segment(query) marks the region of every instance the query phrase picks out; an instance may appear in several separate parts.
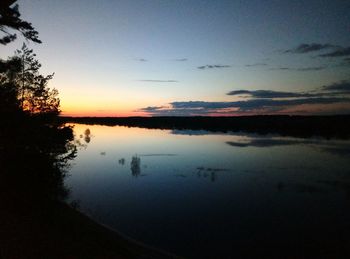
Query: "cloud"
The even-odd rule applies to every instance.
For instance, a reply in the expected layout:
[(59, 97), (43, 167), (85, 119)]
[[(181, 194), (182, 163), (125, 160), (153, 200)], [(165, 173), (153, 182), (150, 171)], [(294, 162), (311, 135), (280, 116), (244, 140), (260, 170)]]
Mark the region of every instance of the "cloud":
[(350, 107), (350, 80), (343, 80), (329, 85), (325, 85), (317, 89), (306, 92), (289, 92), (266, 90), (232, 90), (226, 94), (245, 98), (237, 101), (207, 102), (209, 101), (176, 101), (172, 102), (167, 106), (151, 106), (143, 108), (139, 110), (154, 116), (190, 116), (223, 115), (231, 115), (264, 114), (299, 113), (300, 109), (305, 109), (303, 113), (307, 113), (309, 109), (307, 105), (316, 105), (316, 112), (321, 113), (328, 112), (321, 109), (322, 105), (331, 105), (329, 112), (339, 111), (344, 113), (348, 111)]
[(188, 59), (186, 58), (181, 58), (179, 59), (175, 59), (172, 61), (183, 62), (188, 61)]
[(135, 59), (136, 61), (143, 62), (147, 62), (149, 60), (142, 58), (138, 58), (140, 59)]
[(305, 44), (301, 44), (295, 48), (283, 51), (283, 53), (304, 54), (305, 53), (306, 53), (318, 51), (322, 50), (335, 48), (339, 47), (331, 44), (323, 44), (315, 43), (307, 44), (303, 43)]
[(269, 64), (265, 63), (256, 63), (252, 64), (246, 64), (245, 67), (253, 67), (262, 66), (266, 66)]
[(257, 90), (253, 91), (245, 90), (235, 90), (227, 93), (227, 95), (234, 95), (238, 96), (247, 95), (254, 98), (286, 98), (305, 97), (313, 97), (316, 95), (314, 94), (308, 93), (288, 92), (277, 91), (267, 90)]
[(284, 70), (297, 71), (301, 72), (318, 71), (323, 70), (327, 68), (327, 66), (318, 66), (314, 67), (303, 67), (297, 68), (285, 67), (273, 68), (268, 69), (270, 70)]
[(156, 111), (161, 109), (165, 107), (163, 106), (150, 106), (148, 107), (139, 109), (139, 111), (150, 112)]
[[(323, 51), (323, 53), (316, 56), (316, 57), (327, 58), (339, 58), (344, 57), (343, 62), (336, 65), (331, 65), (331, 67), (346, 67), (350, 65), (350, 58), (348, 58), (350, 55), (350, 47), (345, 47), (337, 45), (315, 43), (307, 44), (303, 43), (305, 44), (301, 44), (295, 48), (282, 51), (282, 53), (304, 54), (307, 53), (319, 51)], [(286, 67), (276, 68), (272, 68), (269, 70), (292, 70), (304, 72), (311, 71), (316, 71), (323, 70), (327, 68), (327, 66), (319, 66), (315, 67), (296, 68), (296, 69)]]
[(136, 81), (145, 82), (160, 83), (176, 83), (180, 81), (175, 80), (163, 80), (147, 79), (141, 79), (143, 80), (138, 80)]
[(350, 81), (348, 80), (341, 80), (341, 81), (328, 85), (322, 86), (322, 88), (321, 89), (325, 91), (333, 91), (338, 92), (338, 91), (342, 93), (350, 93)]
[(146, 108), (142, 108), (138, 111), (142, 111), (148, 113), (149, 115), (156, 116), (204, 116), (209, 114), (211, 112), (207, 109), (191, 109), (187, 108), (183, 109), (176, 109), (169, 107), (171, 108), (160, 109), (149, 111), (143, 110)]
[(218, 69), (231, 67), (230, 65), (206, 65), (202, 66), (198, 66), (197, 68), (202, 70), (207, 69), (211, 69), (218, 68)]
[(286, 92), (282, 91), (264, 90), (233, 90), (227, 93), (227, 95), (237, 96), (242, 97), (248, 97), (257, 99), (290, 98), (301, 98), (324, 97), (331, 97), (350, 94), (350, 80), (342, 80), (331, 84), (323, 86), (318, 89), (312, 91), (304, 92)]
[(305, 72), (310, 71), (318, 71), (323, 70), (327, 68), (327, 66), (319, 66), (315, 67), (306, 67), (294, 69), (297, 71)]
[(197, 101), (175, 102), (170, 103), (171, 107), (167, 108), (158, 108), (154, 109), (151, 107), (141, 108), (140, 111), (146, 112), (150, 115), (157, 116), (201, 116), (219, 114), (217, 115), (248, 114), (256, 114), (260, 113), (269, 114), (280, 112), (288, 108), (300, 105), (332, 104), (343, 103), (350, 103), (350, 98), (342, 97), (318, 97), (314, 98), (305, 98), (286, 100), (260, 99), (253, 99), (244, 101), (228, 102), (213, 102)]
[(317, 55), (320, 57), (339, 57), (350, 56), (350, 47), (338, 47), (337, 49), (331, 52), (325, 54)]
[(262, 99), (254, 99), (242, 101), (228, 102), (214, 102), (196, 101), (178, 102), (174, 102), (170, 103), (174, 109), (180, 109), (189, 108), (192, 109), (215, 109), (234, 108), (238, 108), (238, 110), (243, 111), (252, 110), (269, 107), (284, 106), (290, 106), (306, 104), (329, 104), (343, 102), (349, 102), (350, 98), (332, 97), (318, 97), (314, 98), (308, 98), (292, 99), (284, 100)]
[(281, 67), (277, 68), (271, 68), (268, 70), (293, 70), (291, 68), (287, 67)]

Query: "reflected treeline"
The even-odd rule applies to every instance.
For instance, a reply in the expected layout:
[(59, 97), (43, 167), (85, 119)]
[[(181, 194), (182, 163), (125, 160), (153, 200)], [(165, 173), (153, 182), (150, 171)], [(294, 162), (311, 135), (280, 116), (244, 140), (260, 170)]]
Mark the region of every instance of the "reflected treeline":
[(345, 156), (350, 155), (350, 145), (349, 141), (335, 141), (337, 142), (327, 140), (313, 139), (301, 139), (281, 138), (265, 137), (263, 138), (250, 138), (244, 141), (227, 141), (226, 144), (235, 147), (243, 148), (248, 147), (252, 147), (263, 148), (279, 146), (300, 145), (308, 145), (315, 148), (319, 149), (319, 150), (337, 155)]
[(230, 171), (229, 169), (221, 168), (217, 168), (205, 167), (201, 166), (196, 168), (197, 170), (196, 175), (197, 173), (197, 177), (201, 178), (201, 177), (205, 178), (209, 177), (211, 181), (211, 182), (215, 182), (217, 179), (217, 173), (220, 172), (225, 172)]
[[(2, 193), (2, 197), (11, 202), (15, 208), (22, 208), (42, 206), (50, 204), (54, 200), (64, 200), (67, 196), (69, 192), (64, 185), (64, 179), (67, 173), (68, 162), (75, 157), (77, 148), (74, 142), (72, 128), (53, 123), (48, 124), (39, 119), (35, 119), (31, 117), (23, 116), (5, 124), (0, 130), (0, 188)], [(42, 207), (39, 211), (45, 211)]]
[(126, 159), (122, 158), (118, 160), (118, 164), (123, 165), (125, 164), (125, 160)]
[(140, 176), (141, 172), (141, 161), (140, 156), (139, 158), (136, 154), (135, 156), (133, 156), (131, 160), (130, 167), (132, 174), (132, 176), (136, 177)]
[(84, 140), (86, 143), (90, 143), (91, 139), (91, 135), (90, 137), (91, 134), (90, 129), (87, 128), (84, 133)]
[[(200, 130), (202, 135), (206, 131), (226, 132), (230, 131), (235, 132), (242, 132), (262, 134), (277, 134), (287, 136), (301, 137), (306, 138), (316, 136), (327, 138), (335, 138), (348, 139), (350, 136), (350, 132), (347, 127), (350, 123), (350, 115), (320, 116), (302, 116), (266, 115), (264, 116), (251, 116), (229, 117), (147, 117), (109, 118), (97, 117), (81, 117), (77, 118), (71, 117), (60, 117), (65, 122), (72, 122), (76, 123), (106, 125), (113, 126), (117, 125), (122, 126), (177, 130)], [(197, 133), (191, 132), (192, 136)]]
[(84, 133), (79, 135), (79, 139), (75, 139), (75, 143), (79, 148), (83, 148), (86, 149), (87, 147), (87, 143), (88, 145), (91, 141), (91, 136), (92, 138), (91, 132), (89, 128), (87, 128), (84, 132)]

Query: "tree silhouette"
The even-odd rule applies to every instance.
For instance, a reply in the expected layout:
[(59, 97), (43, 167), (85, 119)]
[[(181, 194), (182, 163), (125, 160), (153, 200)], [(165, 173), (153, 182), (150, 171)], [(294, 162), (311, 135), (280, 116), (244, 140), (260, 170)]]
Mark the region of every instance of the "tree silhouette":
[[(31, 113), (51, 113), (58, 114), (59, 100), (57, 97), (58, 92), (55, 89), (51, 90), (47, 87), (47, 83), (54, 75), (50, 75), (45, 77), (39, 74), (40, 63), (34, 58), (35, 54), (24, 45), (17, 53), (18, 55), (7, 60), (0, 59), (0, 113), (11, 117), (14, 112), (18, 112), (20, 109), (29, 111)], [(36, 43), (41, 43), (38, 37), (38, 33), (34, 28), (31, 23), (24, 21), (20, 18), (21, 15), (17, 4), (13, 5), (17, 0), (1, 0), (0, 5), (0, 30), (4, 35), (0, 35), (0, 44), (5, 45), (15, 40), (17, 37), (16, 33), (11, 32), (11, 30), (18, 31), (27, 39)]]
[(21, 91), (20, 95), (21, 106), (22, 110), (27, 111), (33, 114), (36, 113), (50, 113), (59, 114), (59, 106), (60, 102), (58, 97), (58, 91), (55, 89), (51, 89), (47, 87), (48, 82), (52, 79), (54, 74), (43, 76), (39, 72), (41, 65), (35, 57), (37, 56), (24, 43), (21, 50), (17, 50), (16, 53), (17, 57), (20, 58), (22, 64), (21, 65), (22, 70), (18, 79)]
[(0, 29), (5, 35), (0, 38), (0, 44), (5, 45), (15, 40), (18, 36), (14, 33), (10, 33), (9, 30), (16, 30), (20, 32), (26, 39), (37, 43), (41, 43), (38, 37), (38, 32), (34, 28), (30, 22), (24, 21), (20, 18), (21, 15), (17, 4), (12, 6), (17, 0), (1, 0), (0, 7)]
[(0, 111), (2, 115), (10, 115), (10, 113), (12, 117), (13, 112), (18, 112), (19, 110), (18, 89), (15, 84), (14, 81), (16, 77), (17, 73), (19, 73), (21, 69), (21, 65), (20, 61), (18, 57), (14, 57), (9, 59), (5, 62), (0, 62), (0, 101), (1, 99), (0, 106)]
[(10, 106), (12, 110), (17, 104), (19, 109), (32, 114), (48, 114), (57, 115), (60, 111), (59, 109), (60, 101), (58, 97), (58, 91), (55, 89), (50, 89), (48, 86), (48, 82), (52, 79), (54, 74), (44, 76), (40, 74), (39, 70), (41, 65), (37, 59), (35, 53), (24, 44), (23, 44), (22, 48), (16, 51), (16, 55), (7, 61), (2, 63), (0, 74), (0, 91), (1, 99), (5, 100), (1, 111), (8, 110)]

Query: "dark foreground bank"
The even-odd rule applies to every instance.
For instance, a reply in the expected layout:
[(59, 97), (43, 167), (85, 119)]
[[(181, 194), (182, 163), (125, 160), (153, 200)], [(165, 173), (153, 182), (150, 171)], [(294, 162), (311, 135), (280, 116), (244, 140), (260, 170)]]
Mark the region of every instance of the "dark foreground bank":
[(11, 199), (6, 201), (2, 200), (1, 204), (0, 225), (0, 257), (3, 258), (107, 258), (174, 258), (176, 257), (143, 245), (128, 239), (96, 223), (67, 205), (59, 202), (50, 205), (50, 209), (44, 212), (40, 210), (34, 210), (28, 207), (18, 207), (11, 203)]
[(42, 117), (29, 116), (21, 113), (3, 120), (0, 130), (0, 257), (5, 259), (40, 258), (171, 258), (172, 256), (132, 241), (96, 223), (64, 203), (69, 195), (70, 190), (66, 188), (64, 182), (71, 161), (76, 155), (77, 146), (74, 140), (72, 129), (53, 120), (48, 120)]
[(228, 117), (59, 117), (64, 122), (106, 125), (111, 126), (115, 125), (133, 127), (138, 127), (158, 129), (176, 129), (199, 130), (217, 131), (224, 132), (230, 131), (235, 132), (242, 132), (262, 134), (277, 134), (285, 136), (302, 137), (310, 137), (315, 136), (327, 138), (342, 138), (346, 139), (350, 137), (349, 124), (350, 126), (350, 115), (320, 116), (267, 116), (250, 116)]

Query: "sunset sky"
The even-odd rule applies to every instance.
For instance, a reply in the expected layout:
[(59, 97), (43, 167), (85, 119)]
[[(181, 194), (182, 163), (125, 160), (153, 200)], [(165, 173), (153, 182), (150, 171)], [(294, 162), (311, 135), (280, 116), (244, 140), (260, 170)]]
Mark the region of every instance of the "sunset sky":
[[(42, 74), (56, 73), (49, 86), (59, 89), (63, 115), (82, 116), (195, 115), (297, 114), (337, 114), (350, 112), (350, 0), (296, 0), (292, 1), (274, 0), (221, 1), (207, 0), (121, 0), (115, 1), (69, 0), (24, 0), (18, 2), (23, 19), (30, 21), (38, 31), (42, 44), (26, 43), (36, 53), (43, 66)], [(1, 59), (12, 55), (23, 44), (23, 37), (1, 48)]]

